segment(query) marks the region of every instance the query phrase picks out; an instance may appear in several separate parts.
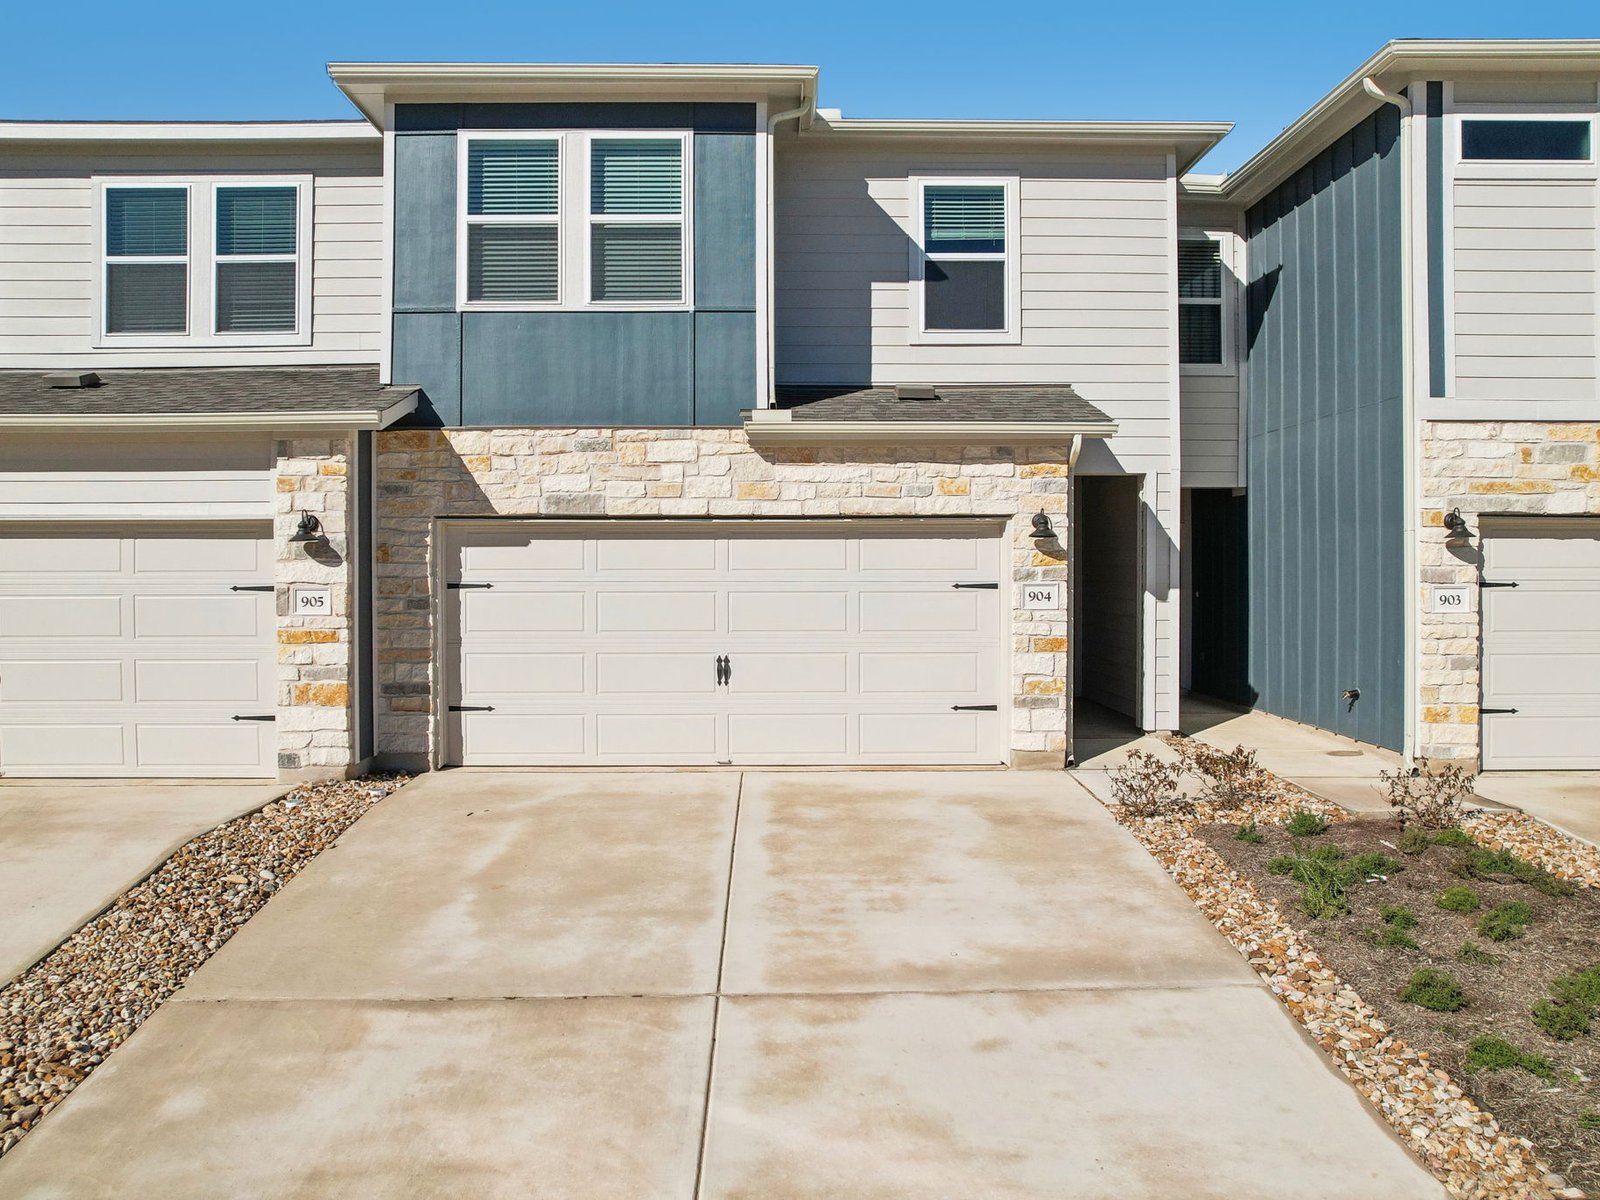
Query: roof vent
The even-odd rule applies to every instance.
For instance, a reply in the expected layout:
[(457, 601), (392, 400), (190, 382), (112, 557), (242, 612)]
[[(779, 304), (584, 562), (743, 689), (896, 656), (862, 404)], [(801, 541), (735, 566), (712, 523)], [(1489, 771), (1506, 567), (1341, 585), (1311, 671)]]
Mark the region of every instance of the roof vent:
[(934, 386), (928, 385), (907, 385), (901, 384), (894, 387), (896, 399), (900, 401), (929, 401), (938, 399), (938, 394)]
[(102, 382), (98, 374), (92, 371), (74, 372), (74, 371), (48, 373), (43, 376), (44, 380), (51, 388), (64, 389), (73, 389), (94, 388), (100, 386)]

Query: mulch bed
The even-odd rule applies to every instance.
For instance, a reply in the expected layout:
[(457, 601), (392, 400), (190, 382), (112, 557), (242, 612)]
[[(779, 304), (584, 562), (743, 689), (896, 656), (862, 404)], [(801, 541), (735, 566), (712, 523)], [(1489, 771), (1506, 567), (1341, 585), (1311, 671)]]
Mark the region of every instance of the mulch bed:
[(187, 842), (154, 871), (26, 972), (0, 989), (0, 1156), (12, 1149), (283, 886), (375, 804), (407, 782), (407, 776), (390, 776), (309, 784)]
[[(1263, 843), (1237, 841), (1233, 824), (1203, 824), (1192, 831), (1286, 914), (1325, 962), (1409, 1045), (1425, 1052), (1511, 1133), (1527, 1138), (1567, 1182), (1600, 1194), (1600, 1119), (1590, 1117), (1596, 1128), (1583, 1128), (1583, 1114), (1600, 1112), (1600, 1020), (1591, 1034), (1560, 1042), (1542, 1031), (1530, 1015), (1535, 1004), (1548, 997), (1550, 980), (1600, 963), (1600, 893), (1587, 886), (1564, 898), (1544, 895), (1526, 883), (1464, 878), (1450, 869), (1464, 851), (1435, 844), (1418, 856), (1399, 853), (1400, 826), (1390, 819), (1336, 822), (1322, 835), (1298, 840), (1303, 848), (1334, 841), (1352, 855), (1374, 850), (1399, 860), (1404, 868), (1385, 879), (1358, 885), (1349, 893), (1349, 914), (1315, 919), (1305, 914), (1298, 884), (1268, 871), (1268, 861), (1293, 849), (1282, 826), (1259, 824)], [(1519, 1068), (1468, 1072), (1465, 1059), (1469, 1042), (1477, 1036), (1497, 1037), (1550, 1060), (1555, 1077), (1548, 1081)], [(1398, 999), (1414, 971), (1425, 966), (1447, 970), (1461, 982), (1469, 1002), (1456, 1012), (1433, 1012)], [(1476, 932), (1480, 913), (1508, 900), (1523, 901), (1533, 912), (1525, 937), (1492, 943)], [(1406, 931), (1421, 949), (1377, 946), (1374, 934), (1385, 929), (1380, 907), (1400, 904), (1416, 915), (1417, 924)], [(1483, 910), (1468, 914), (1442, 910), (1435, 901), (1447, 887), (1468, 885), (1483, 898)], [(1457, 951), (1470, 940), (1497, 958), (1491, 966), (1458, 960)]]

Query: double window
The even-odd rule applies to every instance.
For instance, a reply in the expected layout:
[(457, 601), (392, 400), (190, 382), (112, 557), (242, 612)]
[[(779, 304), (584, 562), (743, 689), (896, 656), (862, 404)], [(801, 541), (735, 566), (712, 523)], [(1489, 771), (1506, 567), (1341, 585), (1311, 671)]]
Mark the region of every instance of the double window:
[(599, 307), (647, 308), (686, 306), (689, 293), (687, 135), (638, 133), (476, 134), (462, 135), (459, 297), (463, 306), (521, 309)]
[(276, 343), (306, 340), (309, 290), (304, 270), (304, 207), (307, 185), (302, 181), (187, 181), (179, 182), (102, 182), (101, 193), (103, 258), (101, 332), (105, 341), (133, 345)]
[(1210, 237), (1186, 236), (1178, 241), (1178, 313), (1179, 363), (1186, 366), (1223, 366), (1227, 362), (1225, 337), (1226, 275), (1221, 242)]
[(1020, 292), (1017, 265), (1016, 179), (936, 178), (915, 179), (917, 235), (913, 250), (914, 336), (919, 341), (994, 343), (1019, 340)]

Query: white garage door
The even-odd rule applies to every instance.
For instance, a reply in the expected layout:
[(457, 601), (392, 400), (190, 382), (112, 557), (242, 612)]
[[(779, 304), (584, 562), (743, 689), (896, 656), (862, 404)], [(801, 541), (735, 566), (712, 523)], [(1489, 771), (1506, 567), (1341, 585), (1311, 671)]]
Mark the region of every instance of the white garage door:
[(564, 527), (519, 522), (464, 524), (450, 528), (447, 557), (447, 761), (469, 765), (592, 764), (833, 764), (998, 763), (1005, 759), (1002, 641), (1001, 545), (998, 524), (672, 523)]
[(271, 776), (276, 771), (274, 725), (257, 718), (274, 713), (274, 610), (270, 529), (256, 522), (248, 525), (0, 528), (0, 772), (12, 776)]
[(1482, 736), (1484, 769), (1600, 769), (1600, 520), (1548, 518), (1534, 521), (1494, 523), (1485, 531), (1483, 575), (1487, 585), (1482, 591), (1483, 655)]

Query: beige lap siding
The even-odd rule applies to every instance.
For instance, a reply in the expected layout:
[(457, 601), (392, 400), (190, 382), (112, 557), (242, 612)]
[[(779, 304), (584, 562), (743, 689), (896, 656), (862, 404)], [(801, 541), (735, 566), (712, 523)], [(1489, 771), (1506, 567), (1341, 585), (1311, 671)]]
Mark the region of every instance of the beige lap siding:
[(377, 750), (385, 756), (415, 756), (430, 750), (431, 695), (440, 682), (431, 653), (436, 607), (429, 589), (434, 518), (503, 515), (538, 517), (785, 517), (789, 518), (1002, 516), (1010, 518), (1007, 535), (1012, 549), (1012, 756), (1017, 765), (1061, 765), (1066, 745), (1065, 692), (1070, 612), (1021, 609), (1021, 584), (1031, 580), (1068, 578), (1060, 542), (1036, 546), (1030, 535), (1032, 513), (1043, 509), (1065, 528), (1068, 497), (1065, 448), (931, 447), (782, 449), (756, 452), (739, 429), (505, 430), (390, 431), (378, 434), (376, 568)]
[[(1600, 423), (1508, 422), (1430, 422), (1425, 428), (1422, 477), (1423, 503), (1418, 555), (1422, 579), (1419, 674), (1420, 732), (1418, 752), (1422, 757), (1478, 760), (1481, 642), (1478, 594), (1469, 613), (1435, 614), (1427, 611), (1431, 584), (1475, 586), (1484, 515), (1600, 515)], [(1457, 507), (1472, 531), (1471, 545), (1456, 552), (1446, 545), (1443, 527), (1444, 514)]]
[[(278, 766), (284, 772), (338, 774), (354, 760), (350, 677), (352, 632), (349, 550), (350, 508), (350, 440), (346, 438), (298, 438), (277, 442), (275, 514), (276, 572), (278, 611)], [(326, 586), (331, 591), (332, 613), (300, 617), (291, 611), (294, 585)], [(303, 512), (311, 512), (319, 521), (326, 540), (306, 546), (290, 542)]]

